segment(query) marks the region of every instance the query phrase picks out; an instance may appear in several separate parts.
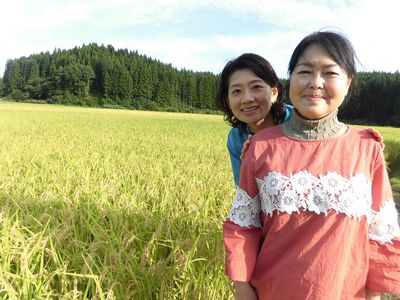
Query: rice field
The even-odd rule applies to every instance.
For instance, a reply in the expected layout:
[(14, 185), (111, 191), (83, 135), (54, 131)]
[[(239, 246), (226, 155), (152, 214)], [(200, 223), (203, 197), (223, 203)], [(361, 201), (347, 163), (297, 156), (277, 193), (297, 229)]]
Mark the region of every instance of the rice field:
[(221, 117), (178, 114), (77, 108), (56, 106), (12, 103), (0, 103), (0, 163), (1, 239), (0, 298), (27, 299), (228, 299), (231, 292), (223, 271), (222, 221), (227, 213), (234, 193), (228, 156), (225, 150), (225, 138), (229, 128), (222, 123)]
[(0, 299), (232, 299), (232, 289), (224, 274), (222, 231), (222, 221), (228, 213), (234, 193), (234, 187), (226, 145), (226, 138), (229, 128), (222, 120), (221, 116), (67, 107), (53, 105), (0, 102)]

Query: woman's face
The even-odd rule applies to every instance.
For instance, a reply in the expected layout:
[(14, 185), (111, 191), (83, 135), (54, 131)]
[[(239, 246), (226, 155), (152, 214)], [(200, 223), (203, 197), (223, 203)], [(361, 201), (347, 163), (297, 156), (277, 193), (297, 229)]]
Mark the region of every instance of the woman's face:
[(351, 83), (351, 78), (349, 78), (344, 70), (331, 58), (326, 50), (321, 46), (317, 44), (311, 44), (306, 48), (304, 52), (300, 57), (290, 77), (290, 89), (289, 93), (291, 102), (300, 114), (307, 119), (319, 119), (324, 117), (336, 110), (343, 102)]
[(269, 114), (272, 103), (277, 100), (278, 90), (276, 87), (271, 88), (268, 84), (258, 77), (249, 69), (236, 70), (229, 78), (228, 95), (229, 105), (235, 117), (239, 120), (247, 124), (252, 130), (254, 132), (261, 128), (257, 127), (267, 116)]

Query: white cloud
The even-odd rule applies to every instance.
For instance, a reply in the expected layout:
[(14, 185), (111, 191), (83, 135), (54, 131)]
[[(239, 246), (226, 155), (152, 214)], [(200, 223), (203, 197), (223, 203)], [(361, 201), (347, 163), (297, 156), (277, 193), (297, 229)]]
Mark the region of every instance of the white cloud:
[(287, 40), (298, 41), (302, 36), (294, 32), (288, 32), (283, 36), (277, 33), (267, 33), (263, 35), (255, 34), (250, 34), (243, 36), (228, 36), (218, 35), (200, 39), (192, 38), (177, 38), (173, 39), (165, 37), (144, 39), (137, 39), (131, 42), (121, 41), (107, 41), (106, 44), (112, 44), (118, 48), (124, 48), (131, 49), (158, 59), (165, 63), (169, 63), (178, 68), (184, 68), (199, 71), (210, 71), (215, 73), (219, 73), (227, 62), (245, 52), (251, 52), (259, 54), (263, 56), (269, 60), (276, 70), (280, 77), (285, 77), (288, 60), (292, 49), (292, 45), (288, 44)]
[[(232, 0), (217, 1), (213, 0), (102, 0), (95, 1), (83, 0), (15, 0), (4, 2), (2, 10), (3, 14), (0, 20), (0, 35), (2, 39), (2, 48), (0, 52), (0, 77), (3, 73), (6, 59), (13, 58), (58, 48), (69, 48), (91, 42), (111, 44), (118, 48), (127, 48), (171, 64), (177, 67), (203, 71), (219, 72), (227, 61), (245, 52), (253, 52), (264, 56), (271, 62), (281, 77), (286, 75), (287, 64), (293, 49), (306, 34), (326, 27), (342, 31), (347, 34), (354, 45), (360, 59), (366, 70), (383, 70), (394, 71), (400, 68), (400, 44), (395, 32), (399, 26), (396, 0), (315, 0), (299, 1), (289, 0), (281, 1), (259, 0), (240, 1)], [(252, 26), (237, 33), (234, 28), (209, 34), (205, 37), (198, 37), (193, 33), (189, 36), (182, 33), (169, 36), (162, 30), (164, 26), (173, 23), (179, 23), (202, 10), (223, 12)], [(134, 37), (123, 39), (120, 30), (135, 30), (135, 25), (141, 25), (140, 28), (157, 25), (160, 30), (147, 37), (144, 33), (141, 38)], [(98, 28), (97, 32), (85, 32), (88, 26)], [(188, 28), (192, 24), (188, 22), (180, 25)], [(255, 33), (254, 24), (258, 27)]]
[(349, 12), (346, 18), (345, 29), (353, 43), (359, 58), (361, 62), (367, 71), (380, 70), (395, 71), (400, 69), (400, 41), (397, 36), (397, 31), (400, 26), (399, 16), (398, 18), (399, 5), (393, 1), (379, 1), (369, 5), (362, 5), (355, 11)]
[(6, 29), (0, 29), (0, 32), (8, 32), (12, 34), (17, 34), (34, 33), (41, 30), (52, 30), (55, 28), (78, 21), (85, 21), (88, 17), (88, 7), (78, 2), (62, 2), (38, 1), (38, 3), (20, 0), (13, 1), (8, 1), (3, 11), (6, 12), (1, 20), (1, 24), (6, 24)]

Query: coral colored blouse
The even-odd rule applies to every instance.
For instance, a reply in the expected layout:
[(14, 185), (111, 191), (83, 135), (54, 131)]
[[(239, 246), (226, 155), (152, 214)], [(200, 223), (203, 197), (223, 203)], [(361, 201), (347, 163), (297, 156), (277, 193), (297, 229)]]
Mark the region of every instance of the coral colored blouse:
[[(229, 132), (227, 142), (227, 147), (229, 152), (232, 169), (235, 184), (236, 188), (239, 184), (240, 170), (241, 164), (241, 160), (240, 155), (241, 157), (243, 147), (243, 143), (247, 140), (249, 135), (253, 135), (254, 134), (247, 125), (242, 124), (237, 127), (233, 127)], [(293, 113), (293, 106), (288, 104), (285, 107), (285, 117), (284, 122), (287, 122), (291, 117)]]
[(400, 232), (395, 205), (386, 168), (381, 144), (368, 130), (351, 128), (344, 136), (321, 140), (296, 140), (283, 134), (280, 125), (260, 131), (255, 135), (242, 163), (240, 182), (231, 211), (224, 224), (224, 240), (226, 252), (226, 273), (232, 281), (250, 281), (257, 292), (259, 299), (321, 299), (326, 300), (363, 299), (367, 288), (374, 291), (400, 294)]

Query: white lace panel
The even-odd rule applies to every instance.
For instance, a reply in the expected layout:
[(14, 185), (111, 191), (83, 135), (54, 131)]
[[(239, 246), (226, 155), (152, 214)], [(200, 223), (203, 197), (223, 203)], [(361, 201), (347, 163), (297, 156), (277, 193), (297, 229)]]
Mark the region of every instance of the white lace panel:
[(242, 189), (238, 188), (234, 199), (232, 208), (229, 215), (228, 215), (227, 219), (240, 226), (249, 228), (252, 227), (261, 228), (260, 215), (260, 202), (257, 194), (256, 198), (252, 198)]
[(270, 215), (275, 211), (290, 213), (302, 210), (312, 211), (318, 214), (322, 213), (326, 214), (328, 210), (332, 209), (338, 212), (354, 217), (358, 218), (369, 215), (372, 201), (371, 194), (371, 182), (366, 178), (364, 174), (359, 173), (348, 179), (335, 172), (330, 172), (317, 178), (307, 171), (301, 171), (289, 177), (276, 172), (271, 172), (262, 179), (257, 179), (261, 204), (261, 210)]
[(380, 211), (376, 212), (371, 209), (372, 202), (371, 183), (361, 172), (347, 179), (335, 172), (331, 172), (317, 177), (306, 171), (301, 171), (289, 177), (276, 172), (271, 172), (262, 179), (257, 179), (259, 194), (252, 199), (244, 190), (238, 188), (236, 193), (231, 211), (227, 219), (242, 227), (252, 227), (261, 228), (260, 211), (272, 216), (274, 211), (283, 212), (290, 214), (302, 210), (327, 214), (329, 209), (359, 219), (366, 216), (369, 226), (369, 238), (382, 244), (390, 241), (396, 237), (400, 237), (400, 232), (394, 200), (387, 201)]
[(392, 239), (396, 237), (400, 237), (400, 230), (398, 222), (398, 215), (396, 209), (395, 204), (393, 200), (389, 201), (386, 201), (385, 205), (381, 208), (379, 212), (371, 211), (369, 222), (369, 238), (378, 242), (381, 244), (388, 243), (392, 243)]

